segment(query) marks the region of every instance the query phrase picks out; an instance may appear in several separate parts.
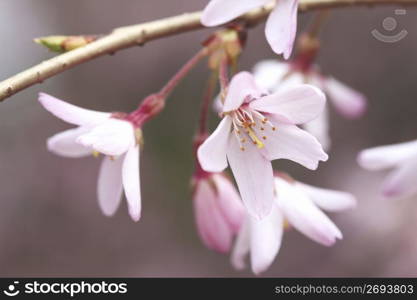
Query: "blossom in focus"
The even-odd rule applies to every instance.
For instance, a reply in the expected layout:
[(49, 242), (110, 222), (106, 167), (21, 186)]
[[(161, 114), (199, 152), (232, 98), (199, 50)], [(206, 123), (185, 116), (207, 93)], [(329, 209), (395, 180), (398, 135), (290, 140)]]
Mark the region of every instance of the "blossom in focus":
[(62, 156), (76, 158), (100, 153), (105, 155), (101, 164), (97, 188), (99, 204), (101, 209), (105, 215), (110, 216), (115, 213), (120, 203), (123, 190), (126, 196), (130, 215), (134, 221), (139, 221), (141, 212), (141, 201), (139, 175), (139, 146), (142, 132), (130, 122), (124, 119), (125, 115), (108, 113), (84, 109), (65, 102), (46, 94), (40, 93), (39, 100), (44, 108), (57, 117), (71, 124), (79, 126), (57, 134), (48, 139), (47, 144), (49, 151)]
[[(265, 33), (268, 41), (274, 52), (278, 54), (283, 54), (285, 59), (288, 59), (292, 51), (297, 29), (297, 22), (298, 0), (273, 0), (276, 4), (266, 23)], [(217, 26), (226, 23), (255, 8), (268, 4), (272, 0), (211, 0), (204, 10), (201, 21), (206, 26)]]
[(259, 274), (265, 271), (272, 263), (280, 249), (284, 230), (287, 226), (291, 226), (314, 241), (325, 246), (331, 246), (335, 243), (337, 239), (342, 239), (342, 233), (332, 221), (325, 215), (321, 209), (331, 212), (337, 212), (353, 208), (357, 204), (354, 196), (348, 193), (315, 187), (289, 179), (284, 176), (277, 176), (275, 179), (275, 189), (276, 193), (273, 210), (269, 215), (260, 221), (248, 216), (239, 233), (231, 257), (232, 265), (239, 270), (245, 268), (245, 259), (247, 254), (250, 253), (251, 266), (254, 273)]
[(395, 169), (389, 173), (382, 185), (382, 193), (387, 197), (405, 197), (417, 194), (417, 140), (413, 141), (397, 144), (376, 147), (361, 151), (358, 156), (358, 162), (361, 167), (371, 171), (376, 171), (388, 169)]
[(196, 224), (200, 238), (207, 247), (218, 252), (226, 253), (230, 251), (233, 239), (240, 229), (245, 216), (245, 211), (239, 195), (236, 189), (230, 180), (223, 173), (205, 173), (203, 177), (195, 178), (194, 183), (193, 199)]
[[(339, 114), (349, 119), (354, 119), (360, 117), (365, 113), (367, 105), (366, 97), (362, 94), (356, 91), (332, 77), (328, 77), (321, 74), (317, 66), (300, 66), (300, 60), (287, 63), (274, 60), (265, 60), (254, 66), (254, 74), (257, 84), (263, 88), (272, 92), (287, 88), (302, 83), (308, 83), (316, 86), (326, 93), (330, 102)], [(328, 109), (326, 107), (322, 114), (317, 118), (312, 121), (305, 124), (304, 128), (316, 137), (322, 144), (325, 149), (330, 148), (329, 125)]]
[(236, 180), (242, 199), (250, 214), (259, 219), (269, 214), (273, 205), (273, 173), (271, 161), (277, 159), (288, 159), (296, 162), (310, 169), (317, 169), (319, 161), (326, 161), (328, 157), (315, 137), (296, 126), (308, 122), (320, 114), (325, 104), (325, 96), (318, 88), (308, 85), (299, 85), (273, 94), (269, 94), (257, 86), (252, 75), (247, 72), (241, 72), (234, 76), (229, 86), (222, 110), (223, 118), (217, 128), (212, 134), (198, 149), (197, 153), (199, 162), (203, 170), (207, 172), (222, 172), (229, 164)]

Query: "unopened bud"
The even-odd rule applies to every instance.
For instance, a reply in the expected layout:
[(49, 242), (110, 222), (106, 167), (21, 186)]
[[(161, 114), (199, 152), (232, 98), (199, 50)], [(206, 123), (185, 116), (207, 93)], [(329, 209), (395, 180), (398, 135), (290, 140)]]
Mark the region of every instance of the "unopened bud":
[(49, 36), (33, 39), (36, 43), (44, 46), (53, 52), (62, 53), (67, 52), (86, 45), (94, 41), (99, 37), (96, 36)]

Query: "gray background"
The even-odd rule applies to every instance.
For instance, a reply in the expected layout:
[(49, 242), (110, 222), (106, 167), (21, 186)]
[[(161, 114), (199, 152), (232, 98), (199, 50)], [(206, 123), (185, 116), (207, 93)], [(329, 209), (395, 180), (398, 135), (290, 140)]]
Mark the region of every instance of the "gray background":
[[(106, 218), (100, 214), (95, 194), (99, 160), (91, 158), (73, 160), (55, 156), (46, 151), (45, 142), (47, 137), (70, 126), (53, 117), (42, 109), (36, 100), (37, 92), (43, 91), (84, 107), (106, 111), (129, 111), (134, 109), (140, 99), (159, 88), (199, 48), (199, 44), (211, 30), (206, 30), (155, 41), (144, 47), (131, 49), (87, 63), (18, 94), (0, 105), (0, 276), (252, 276), (249, 271), (238, 273), (231, 268), (228, 257), (208, 251), (199, 241), (194, 225), (189, 183), (192, 167), (191, 138), (195, 129), (200, 98), (207, 73), (202, 64), (175, 92), (164, 112), (144, 128), (146, 143), (142, 161), (143, 217), (138, 224), (129, 220), (124, 202), (114, 218)], [(359, 208), (353, 211), (332, 216), (346, 237), (332, 248), (321, 247), (294, 231), (286, 233), (280, 254), (265, 276), (417, 276), (417, 206), (416, 199), (384, 200), (377, 194), (383, 174), (369, 173), (360, 169), (355, 162), (356, 151), (370, 146), (416, 139), (417, 91), (417, 34), (416, 11), (408, 8), (406, 16), (396, 16), (400, 26), (394, 33), (403, 28), (410, 32), (405, 39), (395, 44), (382, 43), (373, 38), (370, 32), (377, 27), (383, 34), (382, 22), (387, 16), (394, 16), (394, 8), (349, 8), (335, 10), (322, 34), (323, 48), (319, 58), (322, 69), (365, 93), (370, 99), (369, 113), (360, 121), (347, 121), (332, 113), (333, 148), (328, 162), (320, 166), (319, 171), (311, 172), (287, 161), (275, 164), (301, 180), (325, 187), (349, 190), (359, 198)], [(102, 0), (70, 1), (38, 0), (1, 0), (0, 5), (0, 78), (4, 79), (53, 55), (32, 42), (33, 37), (55, 34), (107, 33), (114, 27), (143, 22), (203, 8), (207, 0), (128, 0), (120, 1)], [(250, 32), (248, 45), (241, 62), (242, 69), (248, 69), (260, 59), (274, 57), (265, 41), (262, 25)], [(304, 14), (300, 17), (299, 32), (303, 29), (312, 15)]]

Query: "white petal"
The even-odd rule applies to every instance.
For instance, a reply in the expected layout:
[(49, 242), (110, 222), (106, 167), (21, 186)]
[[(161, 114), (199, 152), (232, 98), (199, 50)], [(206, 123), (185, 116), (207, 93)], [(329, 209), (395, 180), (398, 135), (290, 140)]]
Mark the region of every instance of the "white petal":
[(275, 206), (269, 215), (260, 221), (251, 219), (250, 224), (250, 231), (251, 263), (253, 272), (258, 275), (267, 270), (272, 263), (278, 253), (281, 246), (284, 225), (283, 224), (283, 218), (282, 214), (276, 206)]
[(332, 212), (337, 212), (350, 209), (356, 207), (357, 202), (355, 198), (352, 194), (345, 192), (327, 189), (320, 188), (309, 185), (302, 183), (298, 182), (294, 185), (303, 190), (315, 204), (324, 210)]
[(409, 142), (377, 147), (364, 150), (359, 153), (358, 158), (358, 162), (360, 166), (366, 169), (371, 170), (379, 170), (395, 166), (404, 162), (417, 155), (417, 141), (413, 141)]
[(266, 4), (269, 0), (211, 0), (204, 10), (201, 20), (202, 24), (206, 26), (217, 26), (226, 23), (247, 12), (253, 9)]
[(411, 196), (417, 193), (417, 156), (412, 159), (401, 166), (390, 174), (384, 182), (383, 185), (383, 194), (387, 197), (406, 197)]
[(365, 96), (357, 91), (340, 82), (333, 78), (326, 78), (324, 82), (324, 86), (328, 94), (330, 99), (339, 113), (347, 118), (355, 119), (361, 116), (365, 113), (367, 106), (367, 100)]
[(76, 139), (81, 135), (88, 131), (89, 129), (85, 127), (80, 127), (71, 129), (58, 133), (51, 137), (47, 141), (47, 146), (48, 150), (58, 155), (75, 158), (86, 156), (91, 154), (91, 149), (83, 146), (77, 143), (76, 144)]
[(293, 226), (298, 230), (313, 240), (326, 246), (330, 246), (334, 244), (337, 238), (342, 239), (342, 234), (336, 226), (322, 211), (318, 209), (302, 190), (280, 178), (276, 179), (277, 202), (280, 208), (282, 209), (284, 216), (289, 222)]
[(100, 112), (92, 110), (85, 109), (68, 103), (46, 94), (40, 93), (38, 98), (39, 102), (43, 105), (43, 107), (57, 117), (69, 123), (77, 125), (93, 125), (98, 124), (111, 117), (111, 113)]
[(327, 154), (323, 151), (322, 147), (315, 137), (294, 125), (282, 124), (275, 122), (277, 130), (273, 131), (266, 127), (265, 132), (259, 132), (259, 136), (265, 135), (268, 138), (264, 141), (265, 147), (263, 150), (264, 156), (270, 160), (281, 159), (288, 159), (298, 163), (305, 167), (313, 170), (317, 169), (319, 161), (326, 161), (328, 158)]
[(329, 131), (329, 113), (326, 105), (323, 111), (318, 117), (311, 121), (307, 123), (303, 124), (303, 128), (308, 132), (318, 139), (319, 142), (322, 146), (324, 150), (329, 150), (331, 145), (331, 141)]
[(277, 0), (277, 3), (274, 9), (271, 13), (267, 21), (265, 31), (266, 37), (273, 51), (278, 54), (283, 54), (285, 59), (289, 58), (292, 51), (297, 29), (297, 22), (298, 0)]
[(141, 214), (141, 202), (140, 179), (140, 162), (139, 157), (140, 153), (138, 144), (133, 147), (131, 147), (125, 156), (122, 169), (122, 173), (123, 185), (128, 205), (129, 213), (131, 217), (134, 221), (139, 221)]
[(268, 215), (272, 209), (273, 197), (273, 172), (271, 162), (262, 155), (255, 145), (250, 144), (246, 145), (245, 150), (241, 150), (235, 137), (231, 135), (230, 140), (230, 145), (228, 149), (227, 156), (228, 160), (241, 194), (243, 202), (248, 210), (249, 213), (256, 218), (260, 219)]
[(104, 215), (108, 216), (112, 216), (116, 211), (120, 203), (122, 192), (122, 169), (123, 157), (116, 159), (111, 159), (106, 156), (103, 160), (101, 164), (98, 180), (98, 184), (97, 189), (99, 205)]
[(95, 150), (106, 155), (113, 156), (118, 156), (126, 153), (131, 146), (135, 144), (135, 138), (133, 125), (129, 122), (117, 119), (110, 119), (95, 127), (89, 132), (81, 136), (76, 141), (86, 147), (90, 147)]
[(198, 149), (197, 154), (198, 159), (201, 166), (205, 171), (210, 172), (220, 172), (224, 170), (227, 166), (227, 160), (226, 153), (228, 144), (228, 140), (231, 130), (232, 122), (230, 116), (225, 116), (219, 124), (215, 131), (212, 133)]
[(223, 108), (223, 112), (229, 112), (238, 109), (246, 99), (249, 96), (253, 98), (257, 98), (265, 92), (256, 85), (255, 79), (251, 73), (247, 72), (240, 72), (233, 77), (228, 88), (227, 95), (224, 104)]
[(215, 189), (207, 180), (201, 180), (197, 182), (194, 198), (194, 208), (197, 227), (199, 235), (203, 242), (208, 248), (222, 253), (226, 253), (230, 250), (233, 236), (232, 229), (225, 219), (220, 209)]
[(270, 59), (272, 60), (264, 60), (258, 63), (254, 67), (253, 72), (257, 85), (266, 90), (273, 92), (277, 89), (281, 82), (283, 78), (288, 72), (290, 69), (290, 65), (287, 63), (283, 63), (276, 60)]
[(231, 255), (231, 262), (234, 268), (238, 270), (242, 270), (246, 267), (245, 259), (250, 250), (250, 229), (249, 218), (246, 218), (248, 219), (244, 222), (235, 242), (235, 245)]
[(270, 95), (255, 100), (250, 103), (250, 107), (255, 110), (271, 114), (282, 122), (293, 124), (302, 124), (311, 121), (322, 113), (326, 102), (325, 96), (321, 90), (314, 86), (305, 84), (294, 86), (295, 87), (282, 90)]

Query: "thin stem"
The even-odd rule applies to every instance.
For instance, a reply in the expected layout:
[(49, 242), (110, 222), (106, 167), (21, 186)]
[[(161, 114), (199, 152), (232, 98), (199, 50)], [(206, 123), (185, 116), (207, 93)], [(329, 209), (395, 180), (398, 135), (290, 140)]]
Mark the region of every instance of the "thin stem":
[(327, 20), (330, 15), (330, 10), (326, 9), (319, 12), (317, 14), (314, 18), (313, 22), (311, 23), (307, 32), (310, 37), (318, 37), (319, 34), (321, 29), (322, 29), (324, 24)]
[(209, 108), (212, 100), (214, 96), (214, 92), (217, 84), (217, 72), (213, 70), (209, 78), (201, 107), (200, 113), (199, 128), (199, 135), (202, 136), (207, 134), (207, 128)]
[(221, 101), (224, 103), (226, 97), (229, 80), (229, 76), (228, 71), (229, 73), (229, 67), (228, 69), (229, 64), (227, 56), (226, 56), (221, 60), (219, 68), (219, 78), (221, 90)]
[(179, 83), (189, 72), (189, 71), (193, 69), (198, 62), (208, 54), (208, 50), (205, 48), (203, 48), (196, 54), (181, 68), (167, 83), (158, 93), (159, 97), (166, 99), (173, 90)]
[[(1, 101), (23, 90), (76, 66), (102, 56), (115, 53), (120, 50), (140, 45), (144, 45), (147, 42), (169, 36), (205, 28), (200, 21), (202, 12), (193, 12), (146, 23), (119, 28), (106, 36), (85, 46), (60, 55), (45, 61), (14, 76), (7, 79), (0, 83), (0, 101)], [(401, 5), (404, 6), (417, 6), (417, 0), (299, 0), (299, 12), (304, 12), (312, 10), (331, 8), (353, 6)], [(255, 26), (264, 20), (274, 7), (273, 3), (265, 6), (251, 11), (238, 19), (249, 27)]]

